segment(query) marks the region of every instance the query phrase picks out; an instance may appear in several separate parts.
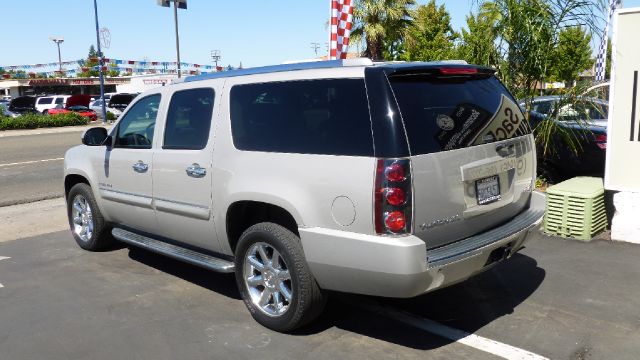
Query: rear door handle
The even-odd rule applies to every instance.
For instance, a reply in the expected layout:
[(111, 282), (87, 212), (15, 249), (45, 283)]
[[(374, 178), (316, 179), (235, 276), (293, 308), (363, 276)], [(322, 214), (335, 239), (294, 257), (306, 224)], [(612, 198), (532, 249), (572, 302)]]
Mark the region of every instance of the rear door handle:
[(201, 178), (205, 176), (206, 174), (206, 169), (202, 167), (200, 167), (200, 165), (196, 163), (195, 163), (185, 169), (188, 176), (196, 178)]
[(143, 173), (147, 171), (148, 169), (148, 164), (145, 164), (143, 161), (139, 160), (138, 162), (132, 165), (133, 170), (139, 173)]

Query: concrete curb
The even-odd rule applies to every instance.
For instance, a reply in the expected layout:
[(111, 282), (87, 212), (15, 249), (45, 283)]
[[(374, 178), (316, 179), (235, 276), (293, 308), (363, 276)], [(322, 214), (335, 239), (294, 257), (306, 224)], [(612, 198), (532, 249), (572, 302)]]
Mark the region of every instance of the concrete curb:
[(0, 243), (44, 234), (64, 230), (69, 228), (66, 211), (66, 206), (63, 197), (59, 198), (18, 205), (4, 207), (0, 208)]
[(85, 126), (73, 126), (53, 128), (42, 128), (22, 130), (6, 130), (0, 131), (0, 138), (22, 136), (48, 134), (66, 133), (71, 132), (81, 132), (93, 127), (104, 127), (109, 130), (113, 125), (109, 124), (103, 126), (100, 122), (95, 122)]

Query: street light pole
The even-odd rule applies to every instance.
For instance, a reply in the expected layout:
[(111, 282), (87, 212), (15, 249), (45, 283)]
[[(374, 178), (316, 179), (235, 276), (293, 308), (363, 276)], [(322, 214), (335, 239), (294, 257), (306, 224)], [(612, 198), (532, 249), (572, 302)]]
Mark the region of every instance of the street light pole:
[(62, 74), (61, 52), (60, 45), (64, 40), (62, 37), (50, 37), (50, 41), (51, 39), (57, 46), (59, 62), (59, 73)]
[(176, 44), (177, 64), (177, 68), (178, 78), (182, 77), (181, 76), (181, 65), (179, 43), (178, 20), (178, 8), (183, 9), (187, 9), (187, 0), (157, 0), (158, 5), (165, 7), (170, 7), (170, 3), (173, 2), (174, 8), (174, 14), (175, 32)]
[(181, 69), (180, 50), (179, 43), (178, 22), (178, 0), (174, 0), (174, 11), (175, 33), (176, 44), (177, 62), (177, 66), (178, 78), (182, 77), (181, 76)]
[(107, 119), (106, 118), (106, 105), (104, 99), (104, 78), (102, 69), (103, 65), (103, 58), (101, 50), (100, 39), (99, 26), (97, 6), (97, 0), (94, 0), (95, 25), (96, 29), (96, 37), (97, 43), (98, 59), (100, 90), (100, 96), (102, 107), (101, 105), (102, 119), (102, 125), (106, 124)]
[(59, 71), (62, 72), (61, 56), (60, 43), (61, 42), (56, 41), (58, 53), (59, 61)]

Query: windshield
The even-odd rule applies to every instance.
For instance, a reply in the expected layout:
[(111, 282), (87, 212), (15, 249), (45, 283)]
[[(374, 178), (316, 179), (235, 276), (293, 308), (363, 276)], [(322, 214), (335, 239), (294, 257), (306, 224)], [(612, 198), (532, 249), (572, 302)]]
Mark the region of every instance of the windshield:
[(558, 119), (561, 121), (577, 121), (600, 120), (608, 118), (608, 105), (597, 102), (583, 101), (575, 104), (568, 104), (561, 107), (558, 111)]
[(530, 129), (519, 107), (503, 85), (493, 76), (436, 78), (423, 75), (408, 75), (410, 76), (391, 77), (390, 82), (397, 100), (406, 129), (412, 155), (424, 154), (462, 148), (489, 143), (529, 134)]

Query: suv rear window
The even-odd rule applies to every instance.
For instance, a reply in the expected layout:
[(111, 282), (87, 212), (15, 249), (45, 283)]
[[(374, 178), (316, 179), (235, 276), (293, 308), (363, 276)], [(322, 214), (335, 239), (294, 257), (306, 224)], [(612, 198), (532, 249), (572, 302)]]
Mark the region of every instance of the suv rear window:
[(231, 121), (234, 144), (239, 150), (294, 153), (360, 156), (373, 156), (373, 143), (368, 105), (365, 86), (363, 79), (311, 80), (238, 85), (231, 89)]
[(409, 142), (411, 154), (417, 155), (457, 149), (499, 141), (531, 133), (528, 123), (511, 95), (495, 76), (454, 77), (437, 77), (425, 75), (403, 75), (389, 78), (402, 115)]

